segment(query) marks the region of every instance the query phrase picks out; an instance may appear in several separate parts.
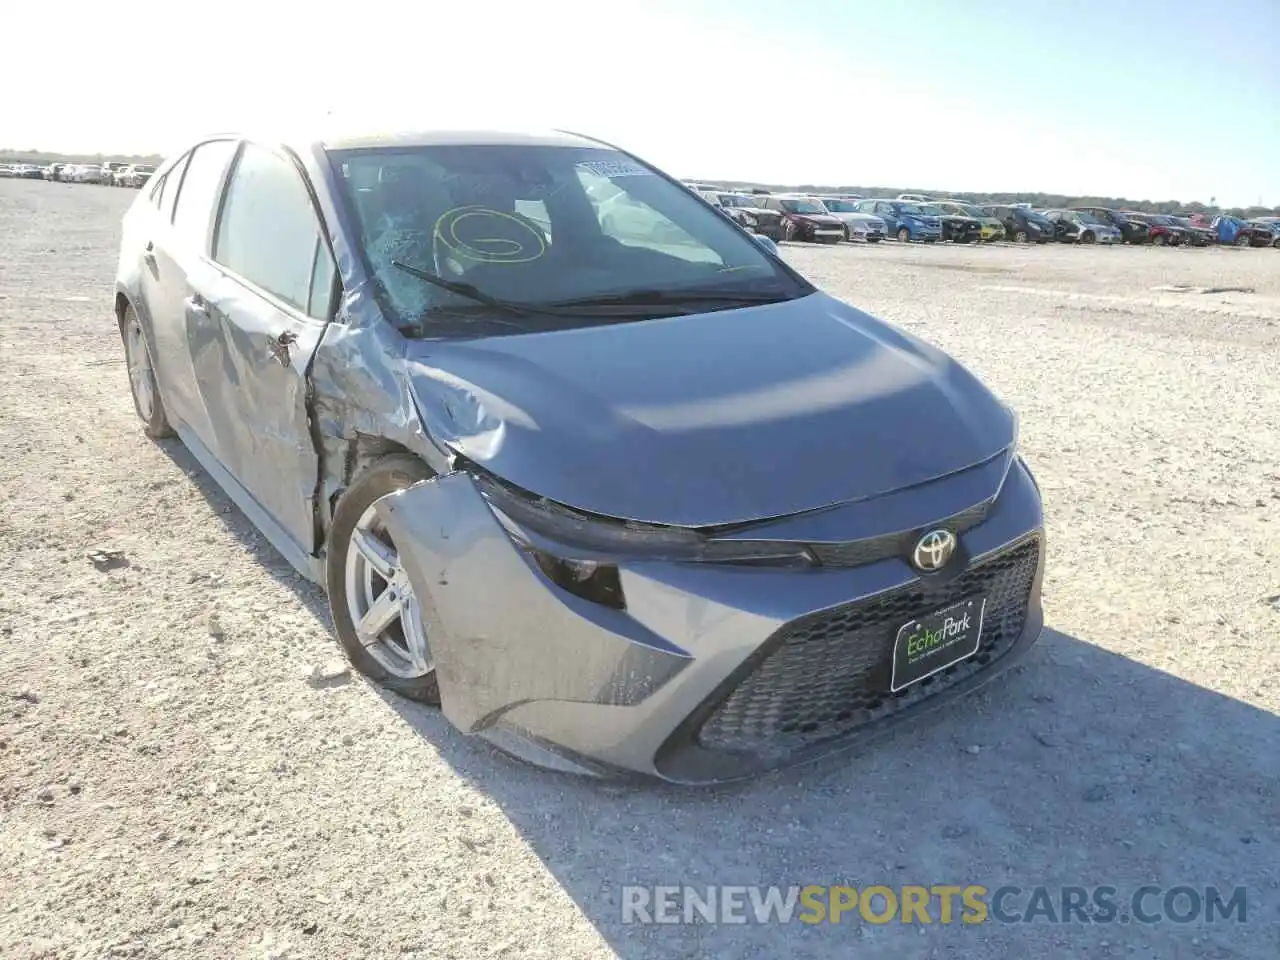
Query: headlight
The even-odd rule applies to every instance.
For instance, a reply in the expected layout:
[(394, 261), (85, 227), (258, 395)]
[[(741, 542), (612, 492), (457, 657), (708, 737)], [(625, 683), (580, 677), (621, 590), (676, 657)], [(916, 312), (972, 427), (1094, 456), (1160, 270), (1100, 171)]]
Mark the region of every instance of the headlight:
[(661, 526), (594, 516), (527, 493), (485, 474), (475, 473), (472, 478), (496, 517), (511, 538), (553, 582), (585, 598), (612, 606), (623, 607), (616, 564), (629, 560), (782, 565), (809, 565), (814, 561), (803, 545), (788, 542), (715, 540), (692, 528)]

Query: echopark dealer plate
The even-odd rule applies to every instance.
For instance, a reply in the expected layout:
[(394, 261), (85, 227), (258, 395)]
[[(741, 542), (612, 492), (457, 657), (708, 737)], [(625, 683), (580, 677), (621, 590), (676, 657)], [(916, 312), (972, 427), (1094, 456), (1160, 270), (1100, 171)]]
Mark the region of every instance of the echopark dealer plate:
[(986, 603), (986, 597), (970, 597), (902, 625), (898, 631), (894, 646), (890, 692), (897, 692), (973, 655), (979, 649)]

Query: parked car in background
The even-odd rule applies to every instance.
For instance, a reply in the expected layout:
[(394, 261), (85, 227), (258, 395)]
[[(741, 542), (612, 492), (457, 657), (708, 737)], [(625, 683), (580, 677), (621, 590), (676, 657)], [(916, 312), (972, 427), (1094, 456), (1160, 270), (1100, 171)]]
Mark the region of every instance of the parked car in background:
[[(757, 197), (729, 191), (714, 190), (700, 192), (701, 196), (720, 208), (724, 213), (741, 226), (755, 233), (764, 211), (759, 205)], [(774, 220), (778, 219), (775, 215)]]
[(1218, 241), (1217, 232), (1210, 227), (1193, 222), (1189, 217), (1179, 216), (1174, 216), (1173, 219), (1186, 233), (1188, 245), (1199, 247), (1216, 245)]
[(1259, 217), (1249, 221), (1251, 232), (1255, 232), (1259, 229), (1265, 230), (1270, 232), (1272, 240), (1271, 246), (1280, 248), (1280, 218), (1272, 217)]
[(78, 164), (71, 167), (69, 174), (63, 178), (76, 183), (99, 183), (101, 178), (101, 169), (99, 165), (93, 164)]
[(1118, 229), (1124, 242), (1137, 245), (1149, 242), (1150, 238), (1149, 226), (1142, 220), (1133, 218), (1124, 212), (1106, 207), (1077, 205), (1070, 208), (1088, 213), (1095, 219)]
[(1128, 211), (1121, 211), (1131, 222), (1147, 225), (1150, 244), (1158, 246), (1179, 246), (1188, 242), (1187, 232), (1181, 228), (1171, 216), (1158, 214), (1150, 214)]
[(1042, 212), (1047, 219), (1054, 223), (1056, 240), (1060, 242), (1091, 244), (1098, 243), (1111, 245), (1123, 242), (1120, 230), (1095, 218), (1087, 212), (1068, 209), (1050, 209)]
[(13, 164), (11, 176), (23, 179), (43, 179), (43, 168), (32, 164), (23, 163)]
[(919, 203), (920, 209), (927, 215), (936, 217), (941, 225), (943, 241), (962, 243), (977, 242), (981, 236), (982, 226), (980, 220), (966, 214), (954, 214), (945, 212), (935, 203)]
[(800, 241), (826, 243), (837, 243), (845, 238), (844, 223), (829, 213), (821, 202), (810, 197), (793, 195), (770, 195), (759, 198), (764, 209), (778, 214), (778, 222), (768, 228), (758, 228), (760, 232), (775, 240)]
[(860, 212), (857, 208), (855, 200), (832, 196), (820, 196), (815, 199), (820, 200), (828, 211), (844, 223), (847, 240), (874, 243), (884, 239), (886, 235), (886, 226), (883, 219), (874, 215)]
[(1011, 205), (996, 204), (977, 207), (986, 214), (998, 220), (1003, 224), (1005, 239), (1020, 243), (1046, 243), (1055, 239), (1053, 223), (1029, 208)]
[(945, 214), (976, 219), (980, 225), (980, 239), (985, 242), (994, 242), (1005, 238), (1005, 229), (1001, 220), (986, 213), (978, 206), (957, 200), (936, 200), (930, 202), (928, 206), (938, 208)]
[(916, 203), (923, 203), (930, 202), (931, 198), (921, 194), (903, 193), (897, 197), (898, 200)]
[(887, 234), (902, 242), (916, 241), (929, 243), (941, 241), (942, 237), (941, 221), (935, 216), (928, 214), (916, 203), (900, 200), (867, 198), (857, 202), (857, 211), (876, 215), (884, 221)]
[(68, 165), (61, 162), (55, 162), (47, 165), (43, 171), (43, 179), (50, 181), (57, 181), (63, 178), (61, 176), (63, 169)]
[(150, 178), (154, 174), (155, 167), (147, 164), (131, 164), (116, 172), (116, 181), (118, 185), (130, 188), (141, 188)]
[(127, 164), (116, 161), (109, 161), (101, 163), (99, 167), (100, 172), (98, 182), (104, 185), (113, 186), (117, 185), (115, 176), (117, 171), (124, 168)]

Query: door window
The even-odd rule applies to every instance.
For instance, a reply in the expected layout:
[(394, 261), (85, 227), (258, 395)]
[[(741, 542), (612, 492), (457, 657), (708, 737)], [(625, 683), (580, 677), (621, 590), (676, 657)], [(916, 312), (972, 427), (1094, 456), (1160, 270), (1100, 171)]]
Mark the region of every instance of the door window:
[(207, 142), (197, 147), (189, 158), (181, 183), (173, 216), (174, 227), (180, 239), (193, 249), (203, 253), (207, 251), (209, 232), (218, 195), (226, 168), (235, 150), (235, 141), (224, 140)]
[(334, 274), (332, 259), (322, 237), (310, 197), (296, 167), (288, 160), (260, 146), (246, 143), (228, 184), (214, 244), (214, 259), (226, 268), (293, 307), (319, 319), (328, 318)]

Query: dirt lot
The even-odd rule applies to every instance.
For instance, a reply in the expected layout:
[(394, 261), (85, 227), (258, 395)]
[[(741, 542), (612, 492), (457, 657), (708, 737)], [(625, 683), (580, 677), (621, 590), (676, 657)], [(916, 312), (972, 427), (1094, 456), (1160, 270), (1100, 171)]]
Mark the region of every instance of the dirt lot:
[[(786, 247), (786, 257), (826, 288), (937, 343), (971, 366), (1021, 411), (1023, 445), (1043, 487), (1048, 519), (1047, 634), (1027, 663), (984, 694), (857, 753), (726, 790), (606, 786), (530, 769), (452, 731), (436, 714), (383, 695), (352, 676), (317, 685), (304, 674), (336, 656), (321, 594), (295, 577), (176, 442), (149, 443), (135, 421), (109, 307), (120, 217), (132, 191), (0, 180), (0, 863), (0, 956), (243, 958), (894, 958), (1274, 958), (1280, 955), (1280, 251), (1071, 248)], [(1247, 887), (1247, 923), (935, 925), (623, 925), (621, 887), (631, 884), (853, 884), (1114, 885), (1124, 895), (1140, 884)], [(91, 550), (123, 552), (95, 565)]]

